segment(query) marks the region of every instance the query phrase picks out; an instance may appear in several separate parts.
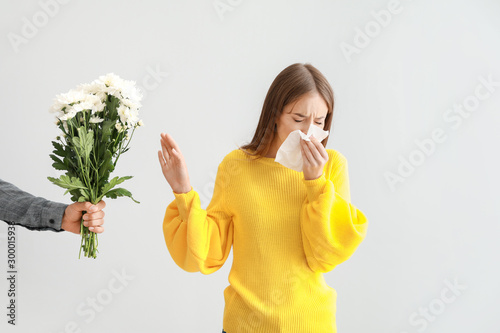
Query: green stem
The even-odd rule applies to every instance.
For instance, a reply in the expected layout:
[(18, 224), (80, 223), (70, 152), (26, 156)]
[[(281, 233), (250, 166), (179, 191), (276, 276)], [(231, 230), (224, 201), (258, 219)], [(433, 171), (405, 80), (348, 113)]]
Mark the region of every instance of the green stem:
[(124, 132), (119, 133), (117, 140), (120, 142), (119, 145), (118, 150), (118, 154), (116, 158), (114, 163), (113, 163), (115, 168), (116, 166), (116, 164), (121, 154), (121, 149), (123, 142), (123, 136), (124, 136), (126, 131), (122, 131)]
[(81, 256), (81, 252), (83, 245), (83, 219), (81, 220), (80, 229), (80, 233), (82, 237), (80, 245), (79, 258), (79, 260)]
[(131, 141), (136, 128), (135, 126), (130, 136), (129, 140), (128, 140), (126, 145), (123, 149), (123, 150), (127, 149), (127, 148), (129, 145)]

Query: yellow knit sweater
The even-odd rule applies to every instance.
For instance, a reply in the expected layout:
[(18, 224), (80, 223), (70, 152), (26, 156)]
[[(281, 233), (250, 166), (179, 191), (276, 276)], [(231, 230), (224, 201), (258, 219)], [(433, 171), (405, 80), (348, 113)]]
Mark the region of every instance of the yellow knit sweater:
[(289, 169), (269, 158), (253, 161), (241, 150), (237, 149), (226, 155), (218, 167), (212, 199), (206, 210), (201, 208), (198, 194), (193, 188), (187, 193), (173, 193), (175, 198), (167, 207), (163, 223), (163, 231), (167, 247), (175, 263), (187, 272), (213, 273), (223, 266), (233, 246), (233, 261), (229, 277), (229, 285), (224, 291), (225, 306), (223, 317), (223, 329), (228, 333), (336, 333), (336, 291), (325, 283), (323, 273), (330, 271), (350, 257), (365, 237), (367, 231), (368, 221), (364, 214), (350, 203), (349, 179), (346, 158), (340, 153), (332, 149), (326, 149), (329, 157), (321, 177), (313, 180), (305, 180), (302, 172)]

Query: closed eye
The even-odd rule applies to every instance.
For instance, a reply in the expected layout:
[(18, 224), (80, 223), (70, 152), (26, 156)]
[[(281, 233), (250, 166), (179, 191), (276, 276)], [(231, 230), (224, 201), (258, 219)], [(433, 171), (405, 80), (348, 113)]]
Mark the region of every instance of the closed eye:
[[(315, 122), (320, 125), (323, 124), (321, 122), (317, 123), (319, 122)], [(303, 122), (300, 120), (301, 121), (295, 120), (293, 121), (298, 122)]]

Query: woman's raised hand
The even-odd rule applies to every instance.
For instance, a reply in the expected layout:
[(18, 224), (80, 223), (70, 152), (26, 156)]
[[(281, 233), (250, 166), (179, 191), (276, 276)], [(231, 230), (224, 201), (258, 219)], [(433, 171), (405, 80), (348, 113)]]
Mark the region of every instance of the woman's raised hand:
[(319, 179), (324, 171), (324, 167), (329, 158), (328, 153), (324, 147), (318, 139), (317, 140), (312, 134), (310, 137), (310, 141), (303, 140), (302, 137), (300, 140), (301, 152), (303, 160), (303, 169), (304, 179), (309, 180)]
[(183, 156), (180, 149), (171, 136), (166, 133), (161, 133), (161, 148), (163, 149), (158, 151), (158, 156), (162, 171), (165, 178), (175, 193), (188, 193), (191, 189), (187, 167)]

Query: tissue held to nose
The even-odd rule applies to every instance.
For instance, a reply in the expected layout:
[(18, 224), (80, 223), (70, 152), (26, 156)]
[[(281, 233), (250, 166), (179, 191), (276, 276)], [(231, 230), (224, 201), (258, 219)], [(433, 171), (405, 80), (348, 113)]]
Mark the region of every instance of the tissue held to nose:
[(307, 135), (300, 130), (296, 130), (291, 132), (286, 139), (282, 144), (278, 150), (276, 156), (275, 161), (289, 168), (297, 171), (302, 173), (303, 162), (300, 144), (300, 140), (303, 139), (307, 141), (312, 141), (308, 138), (312, 135), (320, 141), (324, 140), (329, 134), (329, 131), (325, 131), (314, 125), (313, 124), (309, 127)]

